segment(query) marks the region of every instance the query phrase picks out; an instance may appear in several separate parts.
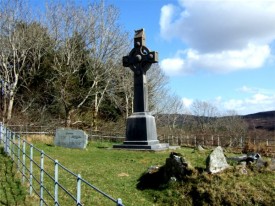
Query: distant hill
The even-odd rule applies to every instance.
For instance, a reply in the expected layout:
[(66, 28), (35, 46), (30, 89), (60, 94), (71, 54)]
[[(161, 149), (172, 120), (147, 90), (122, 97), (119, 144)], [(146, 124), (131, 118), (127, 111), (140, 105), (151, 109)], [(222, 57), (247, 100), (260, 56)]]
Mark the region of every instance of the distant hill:
[(271, 131), (275, 131), (275, 111), (269, 111), (265, 112), (260, 112), (252, 114), (245, 115), (241, 116), (248, 124), (249, 125), (249, 129), (261, 129)]
[[(244, 115), (240, 115), (239, 117), (243, 118), (248, 124), (249, 129), (252, 130), (256, 129), (270, 131), (274, 131), (275, 133), (275, 111), (267, 111), (265, 112), (260, 112), (252, 114)], [(176, 116), (176, 122), (174, 122), (178, 125), (182, 125), (190, 123), (190, 121), (194, 121), (195, 116), (191, 115), (181, 114), (172, 115), (166, 114), (161, 114), (157, 116), (161, 120), (158, 125), (161, 126), (169, 124), (168, 120), (170, 115), (170, 125), (171, 123), (171, 119)], [(215, 117), (210, 117), (210, 119), (215, 119)], [(221, 118), (225, 118), (223, 117), (218, 117)]]

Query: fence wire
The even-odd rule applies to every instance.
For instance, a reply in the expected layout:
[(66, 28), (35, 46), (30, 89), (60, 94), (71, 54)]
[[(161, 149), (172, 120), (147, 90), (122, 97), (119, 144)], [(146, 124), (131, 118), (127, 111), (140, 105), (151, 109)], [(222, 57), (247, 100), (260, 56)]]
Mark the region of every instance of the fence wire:
[[(116, 199), (105, 193), (81, 177), (81, 174), (76, 174), (71, 171), (54, 159), (32, 144), (28, 143), (26, 140), (21, 138), (19, 134), (13, 132), (1, 123), (0, 124), (0, 144), (3, 144), (5, 153), (11, 157), (22, 177), (22, 183), (28, 183), (29, 187), (29, 195), (36, 194), (39, 198), (40, 202), (40, 206), (47, 205), (52, 205), (56, 206), (63, 205), (65, 206), (70, 205), (74, 205), (81, 206), (85, 204), (82, 201), (81, 195), (83, 191), (82, 188), (82, 184), (86, 185), (90, 189), (91, 189), (118, 206), (123, 206), (122, 200), (120, 198)], [(68, 181), (72, 181), (76, 184), (74, 188), (69, 187), (66, 183)], [(54, 167), (49, 168), (50, 164)], [(61, 173), (63, 178), (61, 181)], [(68, 202), (72, 202), (69, 205)]]

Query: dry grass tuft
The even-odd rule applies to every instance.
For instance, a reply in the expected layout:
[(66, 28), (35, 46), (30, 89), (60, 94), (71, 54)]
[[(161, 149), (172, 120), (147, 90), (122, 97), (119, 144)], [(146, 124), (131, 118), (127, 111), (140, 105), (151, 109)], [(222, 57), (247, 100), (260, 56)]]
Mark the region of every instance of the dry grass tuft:
[(41, 142), (47, 144), (53, 144), (54, 137), (50, 135), (38, 134), (40, 135), (35, 134), (31, 135), (30, 134), (22, 137), (24, 138), (22, 139), (26, 139), (26, 141), (30, 143), (34, 143)]
[(246, 142), (244, 147), (242, 151), (244, 153), (255, 152), (259, 153), (264, 156), (272, 156), (273, 152), (271, 147), (267, 146), (264, 142), (256, 144), (252, 143), (250, 140)]

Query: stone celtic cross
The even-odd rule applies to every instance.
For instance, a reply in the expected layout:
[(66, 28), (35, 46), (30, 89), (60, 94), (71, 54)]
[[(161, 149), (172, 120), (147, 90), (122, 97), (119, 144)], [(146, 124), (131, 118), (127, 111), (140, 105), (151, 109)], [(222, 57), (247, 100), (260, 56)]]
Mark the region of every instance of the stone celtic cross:
[(147, 150), (163, 150), (168, 149), (169, 145), (167, 144), (160, 144), (157, 138), (157, 133), (155, 119), (148, 110), (148, 89), (146, 77), (146, 73), (150, 68), (151, 65), (158, 62), (158, 53), (153, 51), (149, 51), (145, 44), (145, 34), (144, 29), (140, 29), (135, 31), (134, 44), (134, 48), (130, 51), (129, 55), (123, 57), (123, 67), (129, 67), (134, 73), (134, 113), (127, 118), (126, 133), (126, 137), (124, 142), (120, 145), (114, 145), (114, 148), (126, 149)]
[(134, 47), (130, 52), (128, 56), (124, 56), (123, 59), (123, 66), (126, 67), (130, 67), (130, 68), (134, 73), (134, 112), (147, 112), (148, 110), (148, 89), (146, 77), (146, 73), (149, 69), (151, 67), (152, 63), (157, 63), (158, 61), (158, 53), (154, 51), (148, 51), (150, 50), (146, 47), (145, 38), (145, 34), (144, 29), (140, 29), (135, 31), (134, 43)]

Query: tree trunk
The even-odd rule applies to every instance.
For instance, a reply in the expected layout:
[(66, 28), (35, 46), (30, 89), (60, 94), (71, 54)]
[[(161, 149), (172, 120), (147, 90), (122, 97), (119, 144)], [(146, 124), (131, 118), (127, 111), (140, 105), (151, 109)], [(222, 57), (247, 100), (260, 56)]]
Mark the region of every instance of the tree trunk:
[(96, 89), (95, 96), (94, 106), (93, 117), (93, 121), (92, 125), (95, 131), (99, 130), (98, 129), (97, 121), (98, 115), (98, 94), (97, 89), (98, 89), (97, 85), (98, 87), (98, 83), (99, 82), (95, 81), (95, 91)]
[(125, 101), (126, 99), (125, 110), (125, 119), (127, 119), (129, 115), (129, 99), (127, 95), (126, 96)]
[(2, 121), (4, 124), (6, 120), (7, 108), (7, 96), (8, 95), (4, 94), (3, 99), (3, 106), (2, 110), (3, 108), (2, 113)]
[(14, 101), (15, 96), (14, 98), (14, 92), (12, 91), (10, 92), (10, 96), (9, 103), (7, 113), (7, 121), (10, 121), (12, 116), (12, 113)]
[(94, 129), (94, 131), (98, 131), (98, 109), (95, 107), (93, 114), (93, 121), (92, 125)]
[(75, 110), (73, 109), (71, 109), (67, 112), (66, 110), (66, 120), (65, 125), (67, 128), (71, 127), (72, 118), (72, 114), (73, 114)]

